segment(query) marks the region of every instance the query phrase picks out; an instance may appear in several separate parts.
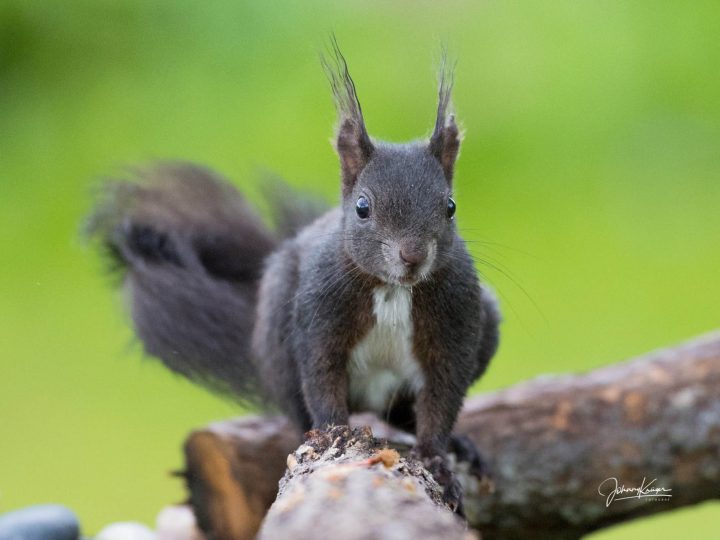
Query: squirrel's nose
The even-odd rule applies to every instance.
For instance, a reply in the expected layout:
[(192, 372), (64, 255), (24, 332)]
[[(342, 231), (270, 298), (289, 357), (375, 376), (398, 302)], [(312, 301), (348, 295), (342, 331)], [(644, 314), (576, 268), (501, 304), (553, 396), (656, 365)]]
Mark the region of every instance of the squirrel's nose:
[(427, 256), (427, 248), (423, 246), (404, 246), (400, 248), (400, 258), (405, 266), (410, 269), (414, 269), (426, 260)]

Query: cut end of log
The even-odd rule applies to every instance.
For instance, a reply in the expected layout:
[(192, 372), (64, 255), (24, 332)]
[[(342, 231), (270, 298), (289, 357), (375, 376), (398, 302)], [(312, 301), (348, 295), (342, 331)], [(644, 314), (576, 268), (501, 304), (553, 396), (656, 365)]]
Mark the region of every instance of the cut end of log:
[(352, 428), (345, 426), (335, 426), (326, 431), (313, 430), (307, 433), (305, 441), (287, 459), (292, 464), (281, 481), (277, 501), (271, 508), (258, 537), (266, 540), (284, 537), (300, 539), (316, 539), (320, 530), (323, 537), (363, 540), (375, 538), (465, 540), (477, 538), (443, 502), (442, 490), (420, 462), (400, 457), (396, 450), (385, 447), (383, 442), (374, 438), (370, 427)]

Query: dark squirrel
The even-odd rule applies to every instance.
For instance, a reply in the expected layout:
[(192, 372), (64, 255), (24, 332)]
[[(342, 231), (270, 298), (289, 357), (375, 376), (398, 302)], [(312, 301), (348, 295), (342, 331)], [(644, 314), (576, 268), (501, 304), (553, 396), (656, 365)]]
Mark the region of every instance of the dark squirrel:
[(339, 115), (336, 145), (342, 172), (342, 204), (318, 217), (316, 208), (285, 188), (268, 189), (277, 231), (268, 228), (234, 187), (209, 171), (195, 165), (172, 163), (139, 172), (140, 182), (111, 181), (89, 223), (90, 232), (100, 238), (123, 277), (135, 328), (148, 353), (163, 360), (170, 369), (242, 399), (269, 402), (280, 408), (300, 430), (347, 424), (350, 412), (371, 411), (400, 428), (417, 434), (416, 453), (445, 488), (446, 498), (456, 506), (460, 500), (460, 486), (445, 466), (447, 448), (473, 453), (473, 446), (451, 432), (468, 387), (481, 376), (497, 348), (499, 314), (494, 296), (479, 283), (473, 261), (455, 227), (455, 202), (451, 197), (454, 165), (459, 151), (460, 133), (449, 108), (452, 85), (452, 71), (442, 64), (435, 127), (429, 140), (395, 145), (370, 139), (344, 58), (335, 45), (330, 61), (323, 61), (331, 83)]

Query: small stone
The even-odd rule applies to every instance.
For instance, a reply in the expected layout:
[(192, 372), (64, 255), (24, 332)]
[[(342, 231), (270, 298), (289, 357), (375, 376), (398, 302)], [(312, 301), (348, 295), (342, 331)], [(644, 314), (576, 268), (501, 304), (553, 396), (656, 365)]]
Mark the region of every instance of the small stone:
[(77, 518), (72, 511), (60, 505), (36, 505), (0, 515), (0, 540), (32, 539), (37, 540), (78, 540), (80, 532), (80, 526)]
[(95, 538), (95, 540), (157, 540), (156, 534), (149, 528), (142, 524), (134, 522), (119, 522), (107, 526), (100, 531)]
[(314, 449), (311, 446), (304, 444), (297, 448), (297, 449), (295, 453), (299, 456), (306, 456), (310, 458), (314, 457), (315, 453)]
[(186, 505), (174, 505), (163, 508), (156, 518), (157, 540), (202, 540), (203, 536), (197, 528), (195, 516), (191, 508)]
[(302, 455), (308, 452), (312, 449), (309, 445), (305, 444), (301, 444), (295, 451), (298, 455)]

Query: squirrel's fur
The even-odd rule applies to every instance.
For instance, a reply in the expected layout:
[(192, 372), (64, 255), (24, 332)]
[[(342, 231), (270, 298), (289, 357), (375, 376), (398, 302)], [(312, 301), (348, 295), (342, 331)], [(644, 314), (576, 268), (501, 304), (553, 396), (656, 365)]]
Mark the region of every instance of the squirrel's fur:
[(473, 262), (456, 230), (451, 190), (461, 135), (449, 110), (452, 71), (443, 63), (434, 130), (429, 140), (403, 144), (384, 143), (370, 138), (345, 60), (334, 42), (331, 56), (323, 61), (335, 98), (339, 118), (336, 145), (341, 167), (342, 204), (318, 217), (315, 205), (294, 205), (295, 197), (284, 189), (272, 189), (278, 233), (268, 229), (236, 189), (208, 170), (189, 164), (165, 164), (139, 173), (139, 181), (110, 183), (90, 223), (90, 232), (100, 237), (123, 274), (135, 328), (148, 353), (161, 358), (170, 369), (243, 399), (264, 398), (279, 406), (301, 430), (347, 423), (349, 413), (369, 409), (417, 435), (417, 450), (455, 503), (459, 500), (459, 486), (445, 466), (444, 456), (448, 446), (464, 447), (451, 432), (467, 388), (482, 374), (497, 347), (499, 315), (494, 296), (479, 283)]
[(291, 208), (276, 193), (291, 194), (293, 190), (276, 179), (268, 178), (268, 185), (275, 188), (267, 197), (272, 214), (277, 217), (275, 232), (269, 229), (237, 190), (217, 174), (199, 165), (179, 162), (167, 162), (131, 171), (128, 178), (108, 181), (101, 189), (96, 208), (85, 225), (88, 236), (99, 237), (112, 271), (120, 274), (136, 332), (148, 354), (161, 359), (170, 369), (240, 401), (256, 404), (269, 404), (258, 381), (250, 349), (257, 289), (265, 260), (286, 236), (292, 235), (322, 212), (322, 205), (295, 197), (301, 203)]

